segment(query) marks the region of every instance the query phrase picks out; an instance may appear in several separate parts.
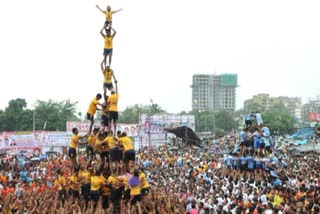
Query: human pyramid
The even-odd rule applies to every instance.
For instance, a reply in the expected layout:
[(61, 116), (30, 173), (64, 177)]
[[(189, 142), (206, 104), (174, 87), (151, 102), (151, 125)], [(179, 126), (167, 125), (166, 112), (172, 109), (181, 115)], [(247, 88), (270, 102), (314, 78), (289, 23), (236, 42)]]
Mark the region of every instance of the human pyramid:
[[(149, 189), (149, 184), (142, 168), (138, 169), (135, 168), (135, 152), (133, 144), (130, 138), (123, 132), (116, 130), (116, 125), (118, 118), (118, 100), (119, 96), (117, 82), (113, 71), (111, 68), (111, 63), (113, 47), (113, 39), (117, 33), (112, 26), (112, 15), (122, 10), (112, 11), (110, 5), (103, 11), (97, 4), (97, 8), (106, 16), (106, 20), (100, 33), (104, 39), (104, 44), (103, 59), (101, 63), (101, 69), (104, 77), (103, 88), (103, 94), (104, 102), (100, 104), (99, 100), (103, 97), (99, 92), (90, 103), (87, 113), (87, 118), (90, 122), (89, 132), (85, 135), (79, 136), (78, 128), (73, 128), (71, 140), (68, 153), (71, 160), (71, 176), (68, 183), (64, 170), (59, 170), (57, 184), (59, 192), (59, 197), (63, 204), (67, 196), (67, 188), (69, 191), (68, 197), (72, 197), (73, 200), (77, 199), (85, 201), (87, 207), (90, 201), (95, 210), (100, 203), (105, 211), (111, 206), (113, 210), (112, 213), (119, 213), (120, 207), (130, 210), (133, 209), (140, 210), (140, 203), (142, 196), (147, 194)], [(77, 157), (77, 149), (78, 145), (82, 139), (87, 139), (86, 157), (81, 162), (81, 157)], [(94, 123), (94, 117), (97, 110), (102, 110), (101, 127), (93, 127)], [(116, 87), (113, 87), (112, 78)], [(110, 90), (110, 96), (106, 95)], [(101, 109), (97, 108), (101, 105)], [(124, 207), (121, 203), (125, 203)]]

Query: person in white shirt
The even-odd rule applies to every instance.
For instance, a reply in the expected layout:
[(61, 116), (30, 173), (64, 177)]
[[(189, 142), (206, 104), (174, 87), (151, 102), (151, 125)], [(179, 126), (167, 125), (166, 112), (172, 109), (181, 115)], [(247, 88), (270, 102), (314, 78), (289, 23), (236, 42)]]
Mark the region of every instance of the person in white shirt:
[(257, 125), (261, 125), (263, 122), (262, 114), (258, 112), (255, 113), (255, 114)]

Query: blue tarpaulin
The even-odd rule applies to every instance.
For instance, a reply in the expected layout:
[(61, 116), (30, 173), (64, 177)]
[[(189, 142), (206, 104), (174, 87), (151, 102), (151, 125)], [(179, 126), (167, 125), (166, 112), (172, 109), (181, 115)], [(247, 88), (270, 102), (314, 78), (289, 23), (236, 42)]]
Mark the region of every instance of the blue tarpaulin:
[(314, 135), (314, 128), (312, 127), (308, 127), (310, 128), (306, 128), (300, 129), (291, 135), (290, 137), (294, 139), (297, 138), (306, 138), (310, 137)]

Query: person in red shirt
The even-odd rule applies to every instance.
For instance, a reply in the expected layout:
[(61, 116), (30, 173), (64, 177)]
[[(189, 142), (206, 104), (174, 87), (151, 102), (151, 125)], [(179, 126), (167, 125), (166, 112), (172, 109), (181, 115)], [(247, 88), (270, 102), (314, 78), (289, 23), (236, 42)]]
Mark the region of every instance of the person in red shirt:
[(3, 200), (5, 200), (8, 193), (6, 184), (3, 184), (3, 189), (1, 191), (1, 195)]
[(214, 169), (216, 167), (216, 163), (213, 159), (210, 165), (211, 167), (211, 169)]
[(7, 177), (3, 174), (4, 175), (0, 174), (0, 182), (4, 182), (3, 183), (7, 182)]
[(10, 194), (14, 194), (15, 190), (15, 188), (11, 186), (11, 183), (7, 189), (7, 193)]
[(46, 183), (40, 180), (38, 184), (37, 192), (40, 193), (42, 193), (46, 190), (47, 186), (48, 185), (44, 184)]

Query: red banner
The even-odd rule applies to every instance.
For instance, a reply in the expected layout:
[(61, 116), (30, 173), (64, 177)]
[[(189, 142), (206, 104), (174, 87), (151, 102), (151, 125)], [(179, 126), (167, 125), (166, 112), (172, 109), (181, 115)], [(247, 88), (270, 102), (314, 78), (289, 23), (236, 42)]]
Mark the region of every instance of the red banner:
[(317, 121), (318, 120), (318, 116), (320, 116), (316, 113), (318, 112), (309, 112), (308, 117), (309, 117), (309, 121)]

